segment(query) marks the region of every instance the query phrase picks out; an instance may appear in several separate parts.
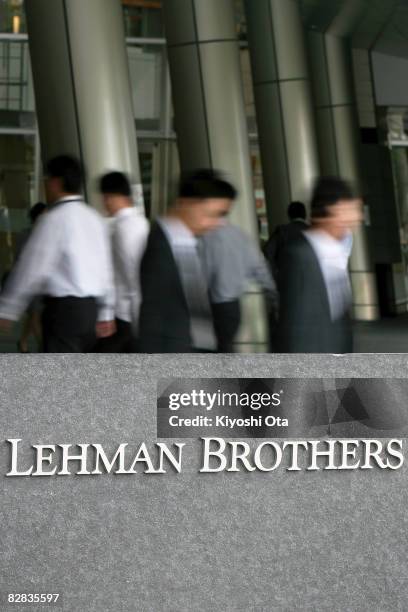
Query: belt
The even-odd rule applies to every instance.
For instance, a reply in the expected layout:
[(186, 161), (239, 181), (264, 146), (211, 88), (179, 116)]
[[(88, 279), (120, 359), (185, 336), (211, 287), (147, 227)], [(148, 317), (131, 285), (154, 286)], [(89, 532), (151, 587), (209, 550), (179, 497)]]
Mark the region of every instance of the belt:
[(80, 296), (82, 297), (70, 295), (64, 296), (58, 296), (60, 297), (47, 295), (43, 297), (45, 303), (46, 302), (54, 302), (68, 300), (73, 300), (77, 301), (81, 300), (91, 300), (96, 301), (97, 298), (94, 296)]

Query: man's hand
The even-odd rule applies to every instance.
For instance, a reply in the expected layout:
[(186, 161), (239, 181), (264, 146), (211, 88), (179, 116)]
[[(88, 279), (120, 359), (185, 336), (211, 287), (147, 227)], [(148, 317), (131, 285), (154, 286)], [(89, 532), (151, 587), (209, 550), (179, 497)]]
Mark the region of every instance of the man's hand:
[(112, 321), (102, 321), (97, 323), (96, 326), (96, 332), (97, 338), (106, 338), (112, 336), (116, 331), (116, 324), (114, 320)]
[(11, 329), (12, 329), (13, 321), (6, 319), (1, 319), (0, 317), (0, 334), (6, 334), (10, 333)]

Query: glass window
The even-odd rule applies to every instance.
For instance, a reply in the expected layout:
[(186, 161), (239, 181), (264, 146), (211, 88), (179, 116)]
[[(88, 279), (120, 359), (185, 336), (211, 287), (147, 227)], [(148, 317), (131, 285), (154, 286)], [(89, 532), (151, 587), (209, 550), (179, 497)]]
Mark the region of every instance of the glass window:
[(175, 199), (177, 190), (180, 171), (178, 149), (176, 140), (147, 139), (139, 138), (138, 142), (139, 158), (145, 205), (146, 216), (152, 220), (158, 216), (164, 214), (168, 207)]
[(0, 111), (15, 111), (34, 112), (35, 108), (34, 103), (34, 95), (31, 71), (31, 67), (27, 40), (9, 40), (5, 39), (0, 41)]
[(141, 178), (143, 189), (145, 212), (147, 218), (150, 218), (151, 212), (151, 195), (153, 176), (153, 158), (152, 151), (145, 150), (141, 145), (139, 153), (139, 158)]
[(162, 18), (162, 2), (154, 0), (122, 0), (125, 24), (126, 37), (157, 38), (161, 38), (164, 34), (164, 30)]
[(243, 0), (235, 0), (235, 14), (236, 20), (237, 36), (240, 41), (243, 41), (247, 40), (247, 32), (246, 17)]
[(0, 165), (1, 169), (0, 176), (0, 277), (10, 268), (22, 233), (28, 226), (28, 210), (35, 202), (36, 191), (35, 186), (35, 135), (8, 134), (0, 133)]
[(261, 241), (266, 241), (269, 237), (267, 216), (265, 196), (263, 180), (262, 167), (258, 143), (256, 140), (252, 140), (251, 145), (251, 160), (253, 181), (255, 200), (259, 234)]
[(241, 48), (240, 50), (241, 72), (243, 85), (244, 101), (249, 134), (253, 135), (257, 135), (257, 127), (255, 106), (254, 97), (252, 74), (249, 52), (248, 48)]
[(0, 0), (0, 32), (5, 33), (12, 33), (17, 34), (26, 33), (26, 23), (23, 0)]
[(128, 44), (127, 48), (132, 92), (133, 106), (137, 130), (157, 132), (161, 130), (161, 115), (163, 80), (163, 59), (164, 49), (163, 45), (142, 45)]

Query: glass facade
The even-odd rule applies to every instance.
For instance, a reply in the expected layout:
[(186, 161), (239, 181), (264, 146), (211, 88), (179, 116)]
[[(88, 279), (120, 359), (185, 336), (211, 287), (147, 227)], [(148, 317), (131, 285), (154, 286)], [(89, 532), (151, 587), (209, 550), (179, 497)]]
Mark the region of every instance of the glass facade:
[(246, 18), (244, 4), (244, 0), (235, 0), (235, 14), (238, 40), (243, 41), (247, 41), (247, 33)]
[[(146, 211), (152, 215), (160, 213), (174, 195), (174, 187), (179, 169), (176, 137), (173, 127), (173, 113), (161, 2), (154, 0), (123, 0), (123, 13), (132, 92), (133, 106)], [(0, 0), (0, 143), (5, 167), (14, 167), (16, 155), (24, 168), (24, 195), (16, 188), (15, 200), (10, 200), (11, 179), (7, 178), (7, 187), (0, 185), (2, 210), (10, 209), (8, 221), (11, 233), (19, 231), (25, 223), (26, 209), (40, 199), (40, 180), (41, 168), (35, 110), (35, 102), (23, 0)], [(237, 35), (241, 41), (241, 64), (251, 149), (251, 156), (258, 215), (263, 218), (264, 203), (251, 75), (248, 51), (245, 41), (245, 18), (241, 0), (236, 0)], [(0, 231), (5, 231), (6, 217), (3, 211)], [(16, 141), (19, 145), (7, 146)]]
[(4, 115), (4, 111), (30, 112), (35, 113), (35, 105), (28, 44), (26, 37), (18, 37), (14, 38), (0, 38), (0, 113), (3, 112), (2, 124), (5, 119)]
[(19, 234), (28, 227), (28, 210), (37, 200), (38, 186), (37, 182), (38, 176), (36, 169), (37, 147), (37, 133), (27, 133), (10, 130), (9, 132), (0, 132), (0, 264), (0, 270), (7, 270), (10, 266), (14, 257)]
[(0, 0), (0, 31), (3, 33), (16, 34), (27, 33), (24, 9), (24, 4), (23, 0)]
[(164, 44), (151, 45), (128, 42), (127, 47), (132, 93), (133, 107), (137, 131), (159, 133), (163, 130), (162, 121), (162, 104), (164, 96), (166, 62), (164, 48)]
[[(5, 259), (12, 257), (15, 240), (13, 236), (26, 227), (27, 209), (40, 199), (40, 183), (41, 167), (35, 109), (35, 100), (23, 3), (15, 0), (0, 0), (0, 140), (2, 173), (0, 179), (0, 233), (7, 233), (7, 240), (2, 236), (0, 241), (7, 253), (1, 253), (1, 270)], [(175, 140), (175, 135), (171, 128), (171, 105), (167, 104), (170, 94), (170, 88), (162, 21), (161, 2), (123, 1), (123, 12), (125, 25), (135, 124), (137, 130), (141, 173), (147, 212), (160, 208), (159, 203), (151, 201), (161, 193), (151, 185), (153, 181), (165, 179), (156, 170), (161, 167), (158, 151), (163, 140)], [(16, 164), (24, 169), (25, 179), (21, 181), (11, 179), (16, 177)], [(17, 184), (22, 185), (23, 194)]]
[(151, 0), (122, 0), (126, 37), (149, 38), (162, 38), (164, 35), (164, 28), (162, 18), (162, 2)]

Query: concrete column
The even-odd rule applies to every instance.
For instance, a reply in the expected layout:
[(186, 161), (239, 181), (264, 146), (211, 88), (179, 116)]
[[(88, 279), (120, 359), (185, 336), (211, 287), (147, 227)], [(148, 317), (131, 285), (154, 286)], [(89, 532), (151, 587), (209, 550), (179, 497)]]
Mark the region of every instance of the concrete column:
[(154, 144), (152, 166), (152, 183), (151, 202), (150, 219), (153, 220), (157, 217), (166, 213), (167, 209), (174, 201), (177, 195), (178, 180), (180, 173), (180, 168), (177, 144), (174, 140), (167, 139)]
[(249, 47), (251, 59), (260, 149), (262, 161), (269, 227), (271, 231), (278, 224), (287, 223), (287, 207), (291, 200), (299, 200), (308, 203), (312, 184), (319, 173), (319, 169), (311, 89), (306, 58), (304, 34), (297, 0), (245, 0)]
[(119, 0), (38, 0), (26, 3), (27, 22), (42, 153), (44, 161), (57, 154), (68, 153), (75, 155), (81, 159), (87, 171), (86, 197), (93, 206), (99, 207), (100, 203), (96, 191), (95, 179), (105, 171), (120, 170), (130, 174), (134, 183), (135, 197), (139, 203), (143, 203), (132, 102), (121, 5)]
[[(398, 313), (407, 311), (408, 281), (408, 167), (407, 148), (403, 147), (396, 147), (390, 150), (393, 174), (399, 234), (399, 246), (401, 255), (402, 265), (393, 265), (393, 269), (394, 289), (396, 297), (396, 308)], [(403, 305), (400, 302), (404, 300)]]
[(153, 220), (157, 217), (164, 214), (174, 201), (177, 195), (178, 186), (178, 182), (180, 174), (180, 163), (177, 142), (173, 137), (173, 127), (172, 123), (173, 115), (173, 110), (171, 86), (170, 73), (168, 69), (168, 59), (167, 54), (164, 54), (165, 70), (163, 71), (161, 121), (162, 130), (164, 135), (164, 139), (154, 145), (153, 151), (152, 170), (153, 179), (152, 184), (150, 219)]
[[(347, 38), (329, 33), (309, 32), (309, 47), (312, 66), (321, 162), (323, 174), (340, 176), (350, 181), (357, 187), (361, 187), (358, 140), (359, 131), (355, 98), (353, 88), (350, 46)], [(379, 310), (375, 275), (369, 252), (366, 229), (364, 225), (354, 234), (354, 244), (350, 264), (350, 270), (353, 292), (353, 309), (355, 318), (361, 320), (376, 320), (379, 316)]]
[(239, 52), (234, 15), (234, 6), (232, 0), (167, 0), (163, 3), (175, 116), (175, 124), (178, 140), (181, 167), (183, 171), (198, 168), (212, 168), (220, 170), (239, 189), (239, 197), (232, 214), (233, 221), (255, 237), (257, 233), (256, 218), (247, 129), (240, 68)]
[[(231, 214), (231, 220), (258, 241), (258, 235), (247, 128), (240, 66), (239, 49), (236, 32), (233, 0), (167, 0), (163, 3), (168, 49), (168, 53), (181, 169), (185, 171), (198, 168), (212, 168), (220, 170), (238, 189), (239, 196)], [(255, 291), (247, 294), (242, 301), (242, 324), (236, 349), (244, 352), (265, 351), (267, 334), (264, 306), (260, 294)]]

